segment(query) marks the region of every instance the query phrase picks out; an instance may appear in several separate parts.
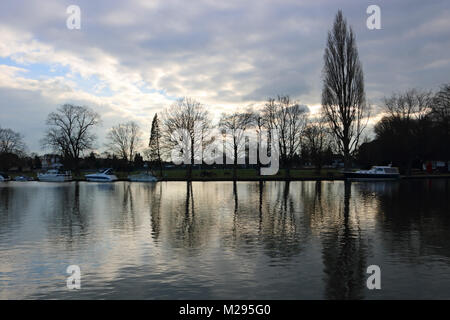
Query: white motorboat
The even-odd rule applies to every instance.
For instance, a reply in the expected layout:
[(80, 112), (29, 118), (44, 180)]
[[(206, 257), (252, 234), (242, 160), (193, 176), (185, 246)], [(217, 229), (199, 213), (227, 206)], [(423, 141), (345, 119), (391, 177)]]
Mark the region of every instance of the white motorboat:
[(92, 182), (112, 182), (117, 180), (119, 179), (115, 176), (112, 168), (108, 168), (108, 169), (101, 170), (100, 172), (92, 174), (89, 174), (85, 176), (86, 180)]
[(39, 173), (37, 177), (39, 181), (46, 182), (65, 182), (72, 181), (72, 176), (70, 171), (67, 171), (63, 172), (57, 169), (51, 169), (44, 173)]
[(151, 174), (149, 173), (139, 173), (141, 174), (132, 175), (128, 176), (128, 179), (133, 182), (157, 182), (157, 178)]
[(0, 182), (4, 182), (12, 180), (10, 178), (10, 177), (6, 174), (2, 172), (0, 172)]
[(360, 170), (353, 172), (344, 172), (344, 176), (350, 180), (392, 180), (400, 178), (400, 174), (398, 168), (389, 166), (374, 166), (369, 170)]

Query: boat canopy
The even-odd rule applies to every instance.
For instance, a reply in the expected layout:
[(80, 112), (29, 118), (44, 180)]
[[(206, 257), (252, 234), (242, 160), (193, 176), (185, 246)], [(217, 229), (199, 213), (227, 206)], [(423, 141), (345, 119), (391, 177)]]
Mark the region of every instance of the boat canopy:
[(375, 172), (380, 173), (395, 174), (399, 173), (398, 168), (394, 167), (386, 166), (374, 166), (370, 169)]

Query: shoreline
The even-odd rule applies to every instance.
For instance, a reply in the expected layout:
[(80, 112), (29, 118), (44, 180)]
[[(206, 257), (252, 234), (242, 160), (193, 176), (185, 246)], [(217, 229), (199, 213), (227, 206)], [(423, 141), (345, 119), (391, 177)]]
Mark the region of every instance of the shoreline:
[[(158, 182), (223, 182), (254, 182), (277, 181), (284, 181), (282, 182), (291, 181), (344, 181), (347, 179), (343, 177), (296, 177), (288, 179), (281, 177), (277, 178), (239, 178), (235, 179), (223, 178), (193, 178), (189, 180), (184, 178), (174, 178), (158, 179), (157, 183)], [(405, 176), (401, 176), (400, 179), (394, 180), (368, 180), (362, 182), (382, 182), (389, 181), (412, 180), (442, 179), (450, 179), (450, 173), (445, 175), (425, 175)], [(86, 179), (76, 178), (71, 181), (80, 182), (88, 182)], [(122, 182), (126, 181), (131, 182), (130, 180), (123, 178), (118, 179), (114, 182)], [(351, 181), (354, 182), (359, 182), (357, 181)]]
[[(334, 170), (326, 170), (321, 173), (316, 173), (311, 170), (293, 170), (289, 178), (285, 178), (285, 172), (280, 171), (277, 175), (265, 176), (256, 175), (252, 170), (243, 170), (238, 170), (238, 174), (236, 179), (233, 178), (231, 170), (219, 170), (208, 175), (204, 175), (198, 172), (193, 172), (192, 179), (186, 179), (184, 171), (165, 171), (162, 177), (157, 174), (155, 176), (159, 181), (164, 182), (170, 181), (177, 182), (186, 182), (190, 181), (197, 182), (219, 182), (226, 181), (231, 182), (235, 181), (239, 182), (290, 181), (345, 181), (346, 179), (340, 171)], [(421, 173), (417, 173), (409, 176), (401, 174), (399, 180), (412, 180), (445, 179), (450, 179), (450, 173), (437, 173), (433, 174)], [(117, 181), (129, 181), (128, 176), (136, 172), (116, 172)], [(78, 182), (86, 181), (84, 173), (71, 176), (73, 181)], [(27, 176), (34, 178), (34, 181), (38, 181), (36, 173), (31, 174), (21, 173)], [(22, 175), (17, 173), (11, 173), (11, 182), (17, 176)], [(378, 180), (381, 181), (388, 181), (386, 180)]]

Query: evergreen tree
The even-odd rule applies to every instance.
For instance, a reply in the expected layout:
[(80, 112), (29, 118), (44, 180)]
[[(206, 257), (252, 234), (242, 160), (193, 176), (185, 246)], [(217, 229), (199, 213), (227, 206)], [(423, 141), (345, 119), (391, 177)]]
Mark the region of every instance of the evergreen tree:
[(150, 138), (149, 143), (149, 151), (148, 155), (150, 163), (152, 166), (157, 165), (159, 165), (160, 173), (161, 177), (162, 175), (162, 167), (161, 154), (160, 145), (161, 135), (159, 121), (158, 116), (156, 113), (155, 115), (152, 122)]

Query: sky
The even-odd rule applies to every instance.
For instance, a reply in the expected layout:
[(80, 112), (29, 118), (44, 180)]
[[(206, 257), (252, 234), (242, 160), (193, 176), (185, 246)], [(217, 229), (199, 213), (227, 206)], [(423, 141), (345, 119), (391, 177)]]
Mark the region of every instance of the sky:
[[(365, 77), (366, 96), (374, 107), (373, 120), (377, 119), (382, 98), (395, 92), (413, 88), (436, 90), (441, 84), (450, 82), (450, 0), (370, 0), (224, 0), (89, 0), (1, 0), (0, 5), (0, 126), (22, 133), (30, 152), (44, 153), (39, 141), (44, 136), (46, 116), (62, 104), (67, 103), (89, 106), (101, 115), (102, 123), (96, 130), (98, 136), (97, 149), (104, 150), (105, 136), (110, 126), (133, 119), (142, 127), (144, 141), (148, 139), (153, 114), (171, 105), (176, 99), (186, 96), (192, 97), (205, 104), (216, 120), (222, 113), (253, 107), (258, 108), (270, 97), (286, 94), (313, 110), (320, 108), (322, 80), (323, 54), (328, 31), (332, 25), (336, 13), (340, 8), (354, 30)], [(369, 30), (366, 25), (368, 6), (374, 4), (381, 8), (381, 29)], [(81, 29), (67, 29), (66, 22), (69, 16), (66, 11), (70, 5), (78, 5), (81, 11)]]

